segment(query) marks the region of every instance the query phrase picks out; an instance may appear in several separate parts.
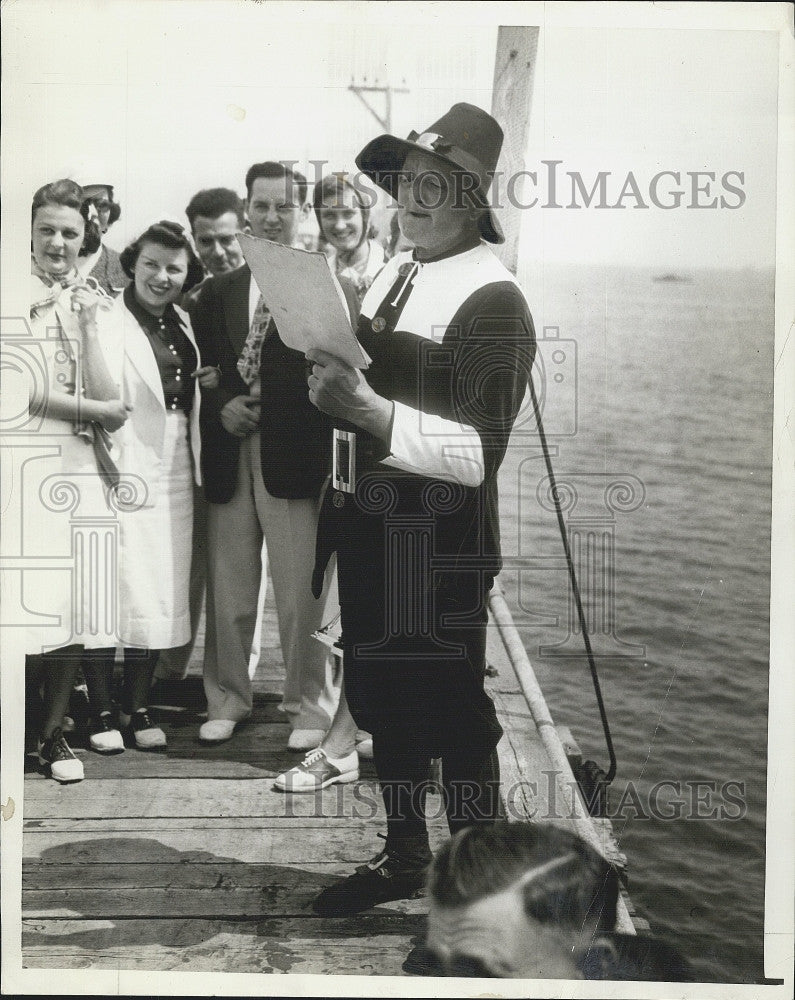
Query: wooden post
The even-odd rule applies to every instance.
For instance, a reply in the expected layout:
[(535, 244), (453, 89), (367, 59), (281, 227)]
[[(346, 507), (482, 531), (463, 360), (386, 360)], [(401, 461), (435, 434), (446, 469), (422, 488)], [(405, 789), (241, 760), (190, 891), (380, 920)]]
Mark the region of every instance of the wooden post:
[[(504, 141), (492, 193), (498, 192), (500, 208), (497, 214), (505, 234), (505, 243), (494, 248), (501, 262), (515, 274), (517, 269), (521, 218), (520, 210), (508, 201), (508, 183), (525, 169), (525, 152), (528, 140), (534, 75), (539, 31), (539, 27), (513, 26), (499, 26), (498, 31), (491, 113), (504, 129)], [(511, 190), (515, 197), (521, 197), (522, 183), (511, 183)]]

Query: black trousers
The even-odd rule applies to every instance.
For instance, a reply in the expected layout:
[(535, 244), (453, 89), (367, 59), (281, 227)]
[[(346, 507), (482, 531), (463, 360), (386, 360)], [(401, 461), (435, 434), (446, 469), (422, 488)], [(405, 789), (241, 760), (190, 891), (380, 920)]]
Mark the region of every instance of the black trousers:
[[(429, 755), (418, 752), (398, 752), (380, 749), (374, 736), (374, 760), (387, 815), (387, 849), (410, 863), (426, 864), (431, 858), (426, 821), (426, 799), (429, 788)], [(469, 751), (443, 754), (442, 759), (442, 793), (448, 826), (451, 835), (473, 824), (494, 822), (503, 815), (499, 794), (500, 774), (497, 750), (485, 753)]]
[[(157, 650), (125, 648), (124, 653), (122, 711), (126, 714), (131, 714), (148, 706), (149, 693), (159, 654)], [(112, 695), (115, 648), (86, 650), (83, 659), (83, 670), (87, 685), (92, 716), (97, 720), (100, 714), (112, 712)]]
[(434, 528), (424, 514), (413, 521), (408, 505), (396, 506), (394, 515), (368, 509), (360, 499), (347, 531), (338, 535), (337, 554), (346, 698), (356, 724), (373, 735), (374, 761), (386, 808), (389, 850), (424, 863), (429, 857), (425, 810), (430, 759), (441, 758), (446, 814), (451, 833), (474, 822), (492, 822), (499, 814), (499, 765), (495, 748), (502, 734), (492, 700), (484, 691), (487, 599), (494, 577), (493, 562), (484, 568), (475, 557), (456, 561), (434, 552)]

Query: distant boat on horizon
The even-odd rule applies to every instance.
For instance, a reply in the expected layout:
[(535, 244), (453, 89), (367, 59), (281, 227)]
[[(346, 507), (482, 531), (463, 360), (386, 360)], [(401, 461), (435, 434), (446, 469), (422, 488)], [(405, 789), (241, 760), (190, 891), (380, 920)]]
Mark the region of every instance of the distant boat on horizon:
[(653, 276), (652, 280), (656, 282), (673, 283), (692, 283), (692, 278), (686, 275), (678, 274), (674, 272), (667, 272), (662, 274)]

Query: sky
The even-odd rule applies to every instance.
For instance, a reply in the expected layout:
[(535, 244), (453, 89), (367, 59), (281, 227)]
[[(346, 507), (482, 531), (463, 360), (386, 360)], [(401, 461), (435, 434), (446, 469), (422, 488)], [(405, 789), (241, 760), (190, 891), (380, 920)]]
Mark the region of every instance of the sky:
[[(113, 182), (124, 212), (109, 241), (119, 248), (157, 217), (182, 220), (186, 201), (201, 187), (223, 185), (242, 190), (246, 166), (261, 159), (325, 160), (331, 169), (352, 168), (356, 151), (383, 129), (347, 86), (352, 82), (390, 82), (409, 91), (393, 97), (393, 131), (400, 135), (428, 125), (459, 99), (490, 108), (498, 20), (485, 18), (481, 4), (266, 4), (243, 0), (87, 0), (66, 5), (28, 0), (5, 7), (4, 74), (14, 98), (6, 135), (20, 133), (11, 156), (5, 146), (4, 181), (26, 204), (35, 187), (58, 176), (103, 172)], [(522, 210), (522, 257), (526, 261), (638, 264), (671, 268), (772, 266), (774, 260), (778, 45), (775, 31), (640, 26), (638, 17), (590, 19), (592, 24), (566, 25), (560, 5), (522, 5), (541, 24), (526, 164), (539, 180), (525, 187), (526, 203), (538, 194), (538, 205)], [(605, 205), (614, 206), (631, 174), (623, 208), (571, 208), (571, 172), (590, 190), (607, 171)], [(713, 171), (717, 181), (697, 199), (707, 202), (722, 194), (733, 207), (695, 208), (688, 171)], [(663, 209), (651, 203), (648, 186), (659, 171), (679, 173), (680, 184), (667, 174), (660, 181), (659, 201), (683, 190), (679, 208)], [(546, 207), (545, 161), (557, 160), (560, 208)], [(731, 170), (733, 183), (743, 196), (722, 189), (720, 178)], [(635, 189), (650, 207), (639, 209)]]

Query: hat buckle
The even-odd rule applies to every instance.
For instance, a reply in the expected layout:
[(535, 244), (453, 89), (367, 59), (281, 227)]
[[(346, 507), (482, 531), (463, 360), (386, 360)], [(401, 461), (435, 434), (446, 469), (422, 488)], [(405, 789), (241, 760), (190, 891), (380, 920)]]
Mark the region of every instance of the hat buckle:
[(470, 196), (482, 209), (478, 224), (482, 237), (492, 243), (504, 243), (504, 237), (494, 211), (488, 200), (488, 192), (503, 142), (503, 132), (498, 122), (489, 114), (476, 106), (460, 103), (454, 105), (448, 112), (423, 131), (412, 130), (405, 140), (391, 135), (382, 135), (368, 143), (356, 158), (356, 165), (379, 186), (395, 198), (395, 183), (403, 168), (407, 155), (413, 150), (427, 153), (459, 171), (464, 171), (475, 179), (475, 189), (469, 189)]

